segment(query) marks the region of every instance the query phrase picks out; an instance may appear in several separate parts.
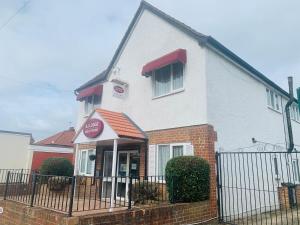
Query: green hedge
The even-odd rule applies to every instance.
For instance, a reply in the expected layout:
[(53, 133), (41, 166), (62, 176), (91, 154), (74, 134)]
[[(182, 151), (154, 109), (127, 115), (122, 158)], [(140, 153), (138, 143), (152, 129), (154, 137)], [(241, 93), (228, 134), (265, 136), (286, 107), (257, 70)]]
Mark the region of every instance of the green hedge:
[(62, 158), (47, 158), (42, 164), (40, 168), (40, 174), (45, 175), (65, 176), (73, 176), (73, 171), (74, 169), (72, 164), (68, 159)]
[(167, 189), (169, 193), (169, 198), (170, 202), (174, 203), (179, 202), (194, 202), (206, 200), (209, 198), (210, 182), (210, 170), (209, 163), (205, 160), (199, 157), (191, 156), (180, 156), (172, 159), (167, 163), (166, 168), (166, 177)]

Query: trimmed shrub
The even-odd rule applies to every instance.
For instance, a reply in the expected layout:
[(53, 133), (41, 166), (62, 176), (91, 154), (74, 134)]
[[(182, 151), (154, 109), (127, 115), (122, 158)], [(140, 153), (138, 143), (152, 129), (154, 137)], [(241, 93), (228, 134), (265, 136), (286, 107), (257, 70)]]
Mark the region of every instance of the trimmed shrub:
[(51, 177), (48, 179), (47, 186), (48, 187), (50, 191), (61, 191), (65, 188), (68, 183), (69, 183), (67, 178), (63, 177), (56, 176), (52, 177)]
[(132, 187), (132, 199), (135, 203), (142, 204), (146, 204), (149, 202), (153, 201), (157, 201), (160, 195), (159, 184), (145, 180), (146, 181), (142, 181), (134, 183)]
[(193, 156), (180, 156), (172, 159), (167, 163), (165, 173), (166, 171), (166, 177), (167, 189), (169, 193), (169, 199), (171, 203), (182, 202), (194, 202), (206, 200), (209, 198), (210, 182), (210, 169), (209, 165), (207, 161), (199, 157)]
[(47, 158), (42, 164), (40, 168), (40, 174), (45, 175), (66, 176), (72, 176), (73, 174), (73, 166), (69, 160), (64, 158)]

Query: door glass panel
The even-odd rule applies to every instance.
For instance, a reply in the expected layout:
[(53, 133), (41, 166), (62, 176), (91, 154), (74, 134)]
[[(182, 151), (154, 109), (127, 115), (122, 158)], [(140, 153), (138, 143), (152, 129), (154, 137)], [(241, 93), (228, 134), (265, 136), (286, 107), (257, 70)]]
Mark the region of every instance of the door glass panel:
[(139, 154), (137, 153), (130, 153), (130, 175), (134, 178), (138, 178), (139, 176), (139, 167), (140, 161)]
[(113, 152), (111, 151), (106, 151), (104, 155), (104, 168), (103, 172), (104, 170), (103, 176), (106, 177), (111, 177), (112, 170), (112, 166)]
[(118, 170), (118, 176), (120, 176), (124, 177), (128, 175), (127, 172), (127, 153), (119, 153)]

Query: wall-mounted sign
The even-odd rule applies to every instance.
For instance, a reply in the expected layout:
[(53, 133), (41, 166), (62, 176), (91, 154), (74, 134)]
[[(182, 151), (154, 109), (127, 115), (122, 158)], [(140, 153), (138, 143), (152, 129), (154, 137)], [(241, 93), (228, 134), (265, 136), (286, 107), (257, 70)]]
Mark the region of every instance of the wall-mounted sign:
[(4, 211), (2, 207), (0, 207), (0, 214), (3, 214)]
[(95, 138), (99, 136), (103, 131), (104, 127), (104, 122), (98, 119), (89, 119), (85, 124), (83, 130), (83, 132), (85, 136), (91, 138)]
[(119, 98), (124, 99), (127, 95), (128, 90), (128, 86), (127, 84), (113, 83), (113, 96)]

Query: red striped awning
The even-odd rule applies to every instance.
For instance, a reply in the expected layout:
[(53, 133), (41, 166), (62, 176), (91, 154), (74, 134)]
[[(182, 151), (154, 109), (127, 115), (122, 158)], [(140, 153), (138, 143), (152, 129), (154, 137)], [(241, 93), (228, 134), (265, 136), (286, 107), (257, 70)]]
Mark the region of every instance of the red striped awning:
[(165, 66), (176, 62), (180, 62), (183, 64), (185, 64), (187, 60), (186, 54), (186, 50), (184, 49), (178, 49), (174, 51), (163, 56), (148, 63), (144, 65), (142, 71), (142, 75), (147, 76), (149, 76), (149, 73), (157, 69), (161, 68)]
[(84, 98), (95, 95), (100, 96), (102, 95), (103, 87), (103, 85), (97, 85), (95, 86), (89, 87), (80, 91), (78, 95), (77, 96), (77, 100), (82, 101)]

